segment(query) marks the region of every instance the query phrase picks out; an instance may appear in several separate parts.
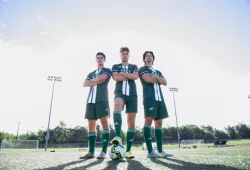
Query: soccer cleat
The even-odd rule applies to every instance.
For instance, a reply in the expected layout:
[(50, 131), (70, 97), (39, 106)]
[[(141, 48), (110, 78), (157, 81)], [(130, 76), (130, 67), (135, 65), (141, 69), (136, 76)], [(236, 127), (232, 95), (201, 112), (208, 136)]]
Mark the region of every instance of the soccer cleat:
[(150, 158), (161, 158), (161, 155), (154, 151), (153, 150), (150, 154), (149, 153), (147, 157)]
[(131, 151), (127, 152), (126, 151), (126, 156), (125, 157), (130, 159), (135, 157), (133, 156), (135, 155), (132, 155)]
[(82, 159), (91, 159), (95, 157), (94, 154), (93, 154), (89, 152), (90, 153), (88, 153), (85, 155), (79, 158)]
[(105, 159), (106, 157), (106, 152), (105, 154), (102, 150), (97, 158), (98, 159)]
[(118, 136), (114, 137), (114, 138), (111, 142), (112, 144), (117, 145), (122, 145), (122, 141), (120, 137)]
[(163, 151), (159, 153), (161, 156), (162, 157), (173, 157), (173, 154), (171, 154), (167, 153)]

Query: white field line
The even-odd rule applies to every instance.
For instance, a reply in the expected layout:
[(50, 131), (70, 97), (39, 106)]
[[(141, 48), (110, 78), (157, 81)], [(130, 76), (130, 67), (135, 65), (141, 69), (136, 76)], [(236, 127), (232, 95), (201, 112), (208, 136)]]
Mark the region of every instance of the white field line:
[(223, 158), (250, 158), (250, 156), (240, 156), (242, 155), (236, 156), (229, 156), (223, 155), (225, 156), (221, 155), (216, 155), (218, 156), (214, 155), (189, 155), (181, 154), (177, 154), (173, 156), (176, 157), (211, 157), (216, 158), (214, 157)]

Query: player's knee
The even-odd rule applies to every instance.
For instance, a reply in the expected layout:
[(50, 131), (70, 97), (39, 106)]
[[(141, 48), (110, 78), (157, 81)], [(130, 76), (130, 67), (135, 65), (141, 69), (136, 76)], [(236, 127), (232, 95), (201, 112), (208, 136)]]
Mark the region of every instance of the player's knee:
[(128, 118), (128, 127), (131, 128), (135, 128), (135, 117), (132, 117)]
[(100, 119), (103, 129), (108, 129), (108, 117), (107, 116)]
[(124, 103), (122, 99), (120, 98), (116, 98), (114, 101), (114, 110), (122, 110), (123, 105)]
[(120, 103), (115, 103), (114, 106), (114, 110), (122, 110), (123, 105)]
[(135, 128), (135, 122), (128, 122), (128, 128)]
[(89, 120), (88, 125), (89, 129), (88, 127), (89, 131), (89, 132), (93, 132), (96, 131), (96, 121), (94, 120)]
[(88, 130), (90, 131), (88, 132), (95, 132), (96, 131), (96, 127), (94, 126), (89, 126)]
[(151, 126), (152, 125), (153, 117), (149, 116), (150, 117), (146, 117), (145, 120), (145, 125), (150, 125)]
[(155, 127), (160, 128), (162, 127), (162, 120), (159, 120), (155, 121)]

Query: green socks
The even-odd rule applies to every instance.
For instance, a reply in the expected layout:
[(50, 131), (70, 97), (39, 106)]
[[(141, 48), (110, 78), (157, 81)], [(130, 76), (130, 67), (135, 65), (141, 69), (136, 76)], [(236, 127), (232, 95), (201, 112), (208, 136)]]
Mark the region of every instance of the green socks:
[(97, 135), (96, 132), (89, 132), (88, 135), (88, 144), (89, 152), (93, 154), (94, 154), (95, 150), (95, 146), (96, 138)]
[(157, 146), (157, 150), (159, 153), (162, 152), (162, 128), (155, 128), (155, 134)]
[(115, 129), (116, 135), (117, 136), (121, 137), (121, 132), (122, 120), (121, 111), (116, 110), (114, 111), (113, 112), (113, 117)]
[(130, 151), (132, 146), (135, 134), (135, 129), (133, 128), (134, 129), (130, 128), (129, 128), (127, 132), (127, 141), (126, 139), (127, 143), (126, 141), (127, 145), (126, 148), (126, 152)]
[(102, 133), (102, 150), (105, 154), (107, 151), (107, 149), (110, 138), (110, 133), (109, 129), (104, 129)]
[(148, 151), (148, 153), (151, 153), (153, 150), (152, 145), (151, 130), (151, 126), (144, 126), (143, 131), (144, 133), (144, 137)]

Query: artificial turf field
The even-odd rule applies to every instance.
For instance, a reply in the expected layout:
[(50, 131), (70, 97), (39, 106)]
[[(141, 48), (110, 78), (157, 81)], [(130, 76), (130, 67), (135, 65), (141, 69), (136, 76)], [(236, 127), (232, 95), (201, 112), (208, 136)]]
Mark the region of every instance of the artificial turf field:
[[(139, 148), (132, 148), (134, 156), (135, 154), (135, 159), (119, 161), (112, 161), (109, 157), (104, 160), (93, 159), (87, 160), (82, 160), (78, 158), (87, 152), (80, 152), (76, 149), (55, 149), (55, 152), (49, 152), (51, 149), (44, 153), (43, 148), (38, 151), (7, 150), (3, 152), (0, 152), (0, 169), (8, 170), (23, 169), (28, 169), (26, 170), (35, 169), (83, 169), (98, 170), (105, 169), (103, 170), (112, 169), (133, 169), (137, 170), (146, 169), (157, 169), (161, 170), (165, 169), (198, 170), (209, 169), (214, 170), (218, 169), (222, 170), (243, 169), (250, 169), (250, 146), (242, 146), (231, 147), (213, 148), (202, 147), (194, 149), (179, 149), (169, 147), (168, 149), (169, 153), (175, 154), (173, 158), (157, 158), (151, 159), (147, 158), (147, 152)], [(96, 148), (96, 156), (99, 152), (100, 148)]]

